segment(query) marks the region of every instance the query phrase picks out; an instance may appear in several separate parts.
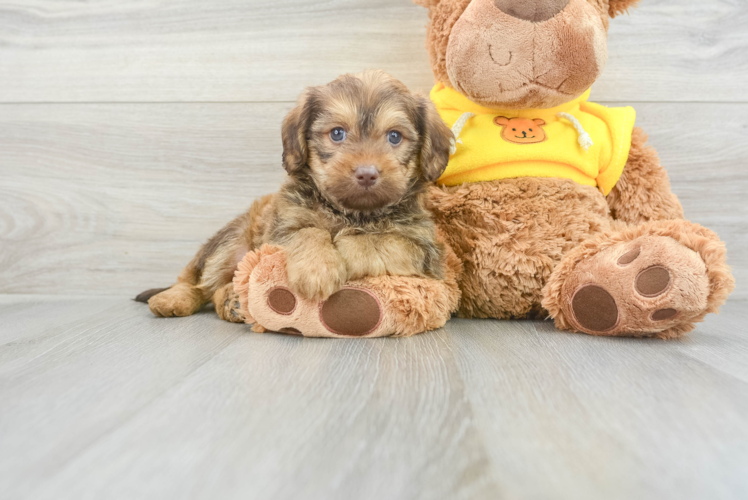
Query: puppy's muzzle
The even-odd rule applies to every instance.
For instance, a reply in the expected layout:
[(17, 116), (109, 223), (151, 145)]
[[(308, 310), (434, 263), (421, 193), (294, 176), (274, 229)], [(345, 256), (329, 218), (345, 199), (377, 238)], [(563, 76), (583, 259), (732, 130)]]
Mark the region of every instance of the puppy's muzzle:
[(365, 188), (370, 188), (374, 186), (378, 181), (380, 176), (379, 172), (377, 168), (373, 166), (360, 166), (355, 169), (354, 175), (359, 185)]

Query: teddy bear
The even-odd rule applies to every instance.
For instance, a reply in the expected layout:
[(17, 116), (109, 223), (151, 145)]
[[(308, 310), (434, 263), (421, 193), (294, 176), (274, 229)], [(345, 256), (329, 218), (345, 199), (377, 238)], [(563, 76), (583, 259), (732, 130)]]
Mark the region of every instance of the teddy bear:
[(602, 72), (607, 56), (607, 33), (610, 19), (630, 8), (638, 0), (414, 0), (430, 10), (426, 46), (437, 83), (430, 94), (441, 115), (457, 136), (448, 168), (431, 192), (430, 207), (448, 242), (462, 262), (460, 316), (474, 318), (552, 317), (559, 329), (598, 335), (677, 337), (692, 330), (708, 313), (717, 312), (735, 286), (723, 244), (714, 232), (685, 220), (682, 207), (670, 188), (668, 176), (642, 130), (636, 127), (633, 108), (608, 108), (589, 101), (590, 88)]
[[(362, 336), (410, 335), (443, 326), (453, 312), (464, 318), (551, 318), (560, 330), (596, 335), (674, 338), (691, 331), (708, 313), (716, 313), (734, 288), (734, 279), (727, 264), (725, 246), (714, 232), (686, 220), (655, 150), (648, 146), (646, 133), (635, 126), (636, 112), (631, 107), (609, 108), (590, 101), (590, 89), (603, 70), (607, 57), (607, 33), (610, 19), (630, 8), (638, 0), (413, 0), (428, 9), (427, 48), (436, 82), (430, 99), (455, 136), (448, 167), (428, 194), (428, 203), (446, 248), (447, 279), (441, 282), (417, 277), (370, 277), (350, 284), (324, 304), (302, 304), (285, 287), (284, 255), (281, 249), (265, 248), (247, 255), (234, 280), (246, 316), (259, 332), (269, 329), (311, 336)], [(289, 312), (284, 317), (269, 302), (272, 294), (285, 289)], [(292, 323), (299, 327), (281, 328)]]

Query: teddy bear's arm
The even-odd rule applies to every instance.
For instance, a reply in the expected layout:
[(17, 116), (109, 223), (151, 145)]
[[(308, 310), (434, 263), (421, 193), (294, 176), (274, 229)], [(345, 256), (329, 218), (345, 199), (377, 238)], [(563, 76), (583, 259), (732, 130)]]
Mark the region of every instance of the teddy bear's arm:
[(608, 205), (614, 218), (630, 224), (638, 224), (650, 221), (680, 219), (684, 216), (682, 207), (678, 199), (671, 191), (669, 178), (667, 173), (661, 164), (655, 149), (646, 145), (647, 137), (643, 130), (637, 127), (633, 131), (631, 148), (628, 160), (620, 179), (607, 198)]

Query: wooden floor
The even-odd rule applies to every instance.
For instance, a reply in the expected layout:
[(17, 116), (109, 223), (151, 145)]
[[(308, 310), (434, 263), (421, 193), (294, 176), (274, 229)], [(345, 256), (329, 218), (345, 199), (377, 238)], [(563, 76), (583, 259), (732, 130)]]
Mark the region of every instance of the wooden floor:
[(249, 333), (247, 327), (220, 322), (211, 312), (184, 319), (158, 320), (128, 298), (147, 288), (170, 285), (201, 243), (260, 195), (275, 191), (282, 180), (280, 122), (305, 86), (324, 83), (343, 73), (381, 67), (423, 93), (434, 83), (424, 43), (427, 11), (407, 0), (231, 0), (220, 1), (0, 0), (0, 500), (369, 499), (677, 500), (748, 499), (748, 13), (747, 0), (643, 0), (638, 8), (611, 22), (607, 69), (591, 91), (593, 100), (610, 105), (632, 105), (668, 171), (688, 218), (716, 230), (725, 241), (738, 286), (726, 309), (685, 339), (670, 342), (596, 338), (556, 332), (549, 323), (454, 320), (444, 330), (410, 339), (331, 341)]
[(210, 311), (185, 319), (155, 319), (144, 306), (119, 298), (73, 299), (7, 296), (0, 299), (0, 499), (323, 499), (679, 499), (745, 499), (748, 493), (748, 303), (733, 302), (684, 340), (668, 341), (597, 338), (558, 332), (548, 322), (451, 321), (443, 330), (408, 339), (318, 340), (250, 332), (247, 326), (222, 322)]

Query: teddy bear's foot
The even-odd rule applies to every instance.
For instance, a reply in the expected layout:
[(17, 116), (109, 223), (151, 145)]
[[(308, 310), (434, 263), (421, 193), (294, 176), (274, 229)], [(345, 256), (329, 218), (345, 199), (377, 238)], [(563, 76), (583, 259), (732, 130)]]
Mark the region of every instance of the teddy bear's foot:
[(276, 247), (266, 246), (257, 251), (249, 253), (239, 265), (233, 282), (247, 323), (252, 323), (256, 331), (271, 331), (309, 337), (366, 338), (412, 335), (443, 326), (457, 307), (459, 292), (454, 272), (448, 271), (448, 280), (440, 281), (423, 278), (386, 276), (353, 281), (324, 301), (302, 299), (288, 287), (285, 252)]
[(544, 291), (543, 305), (551, 314), (559, 328), (596, 335), (677, 337), (689, 331), (710, 312), (717, 312), (734, 286), (734, 281), (725, 260), (725, 248), (715, 234), (700, 226), (684, 221), (658, 221), (615, 233), (604, 234), (584, 243), (568, 255), (555, 270)]
[(252, 298), (248, 299), (256, 305), (253, 309), (255, 322), (263, 325), (262, 329), (297, 335), (320, 337), (378, 337), (392, 335), (386, 326), (385, 315), (380, 298), (370, 290), (349, 287), (343, 288), (322, 302), (304, 300), (295, 295), (292, 291), (284, 286), (271, 286), (264, 295), (267, 307)]

